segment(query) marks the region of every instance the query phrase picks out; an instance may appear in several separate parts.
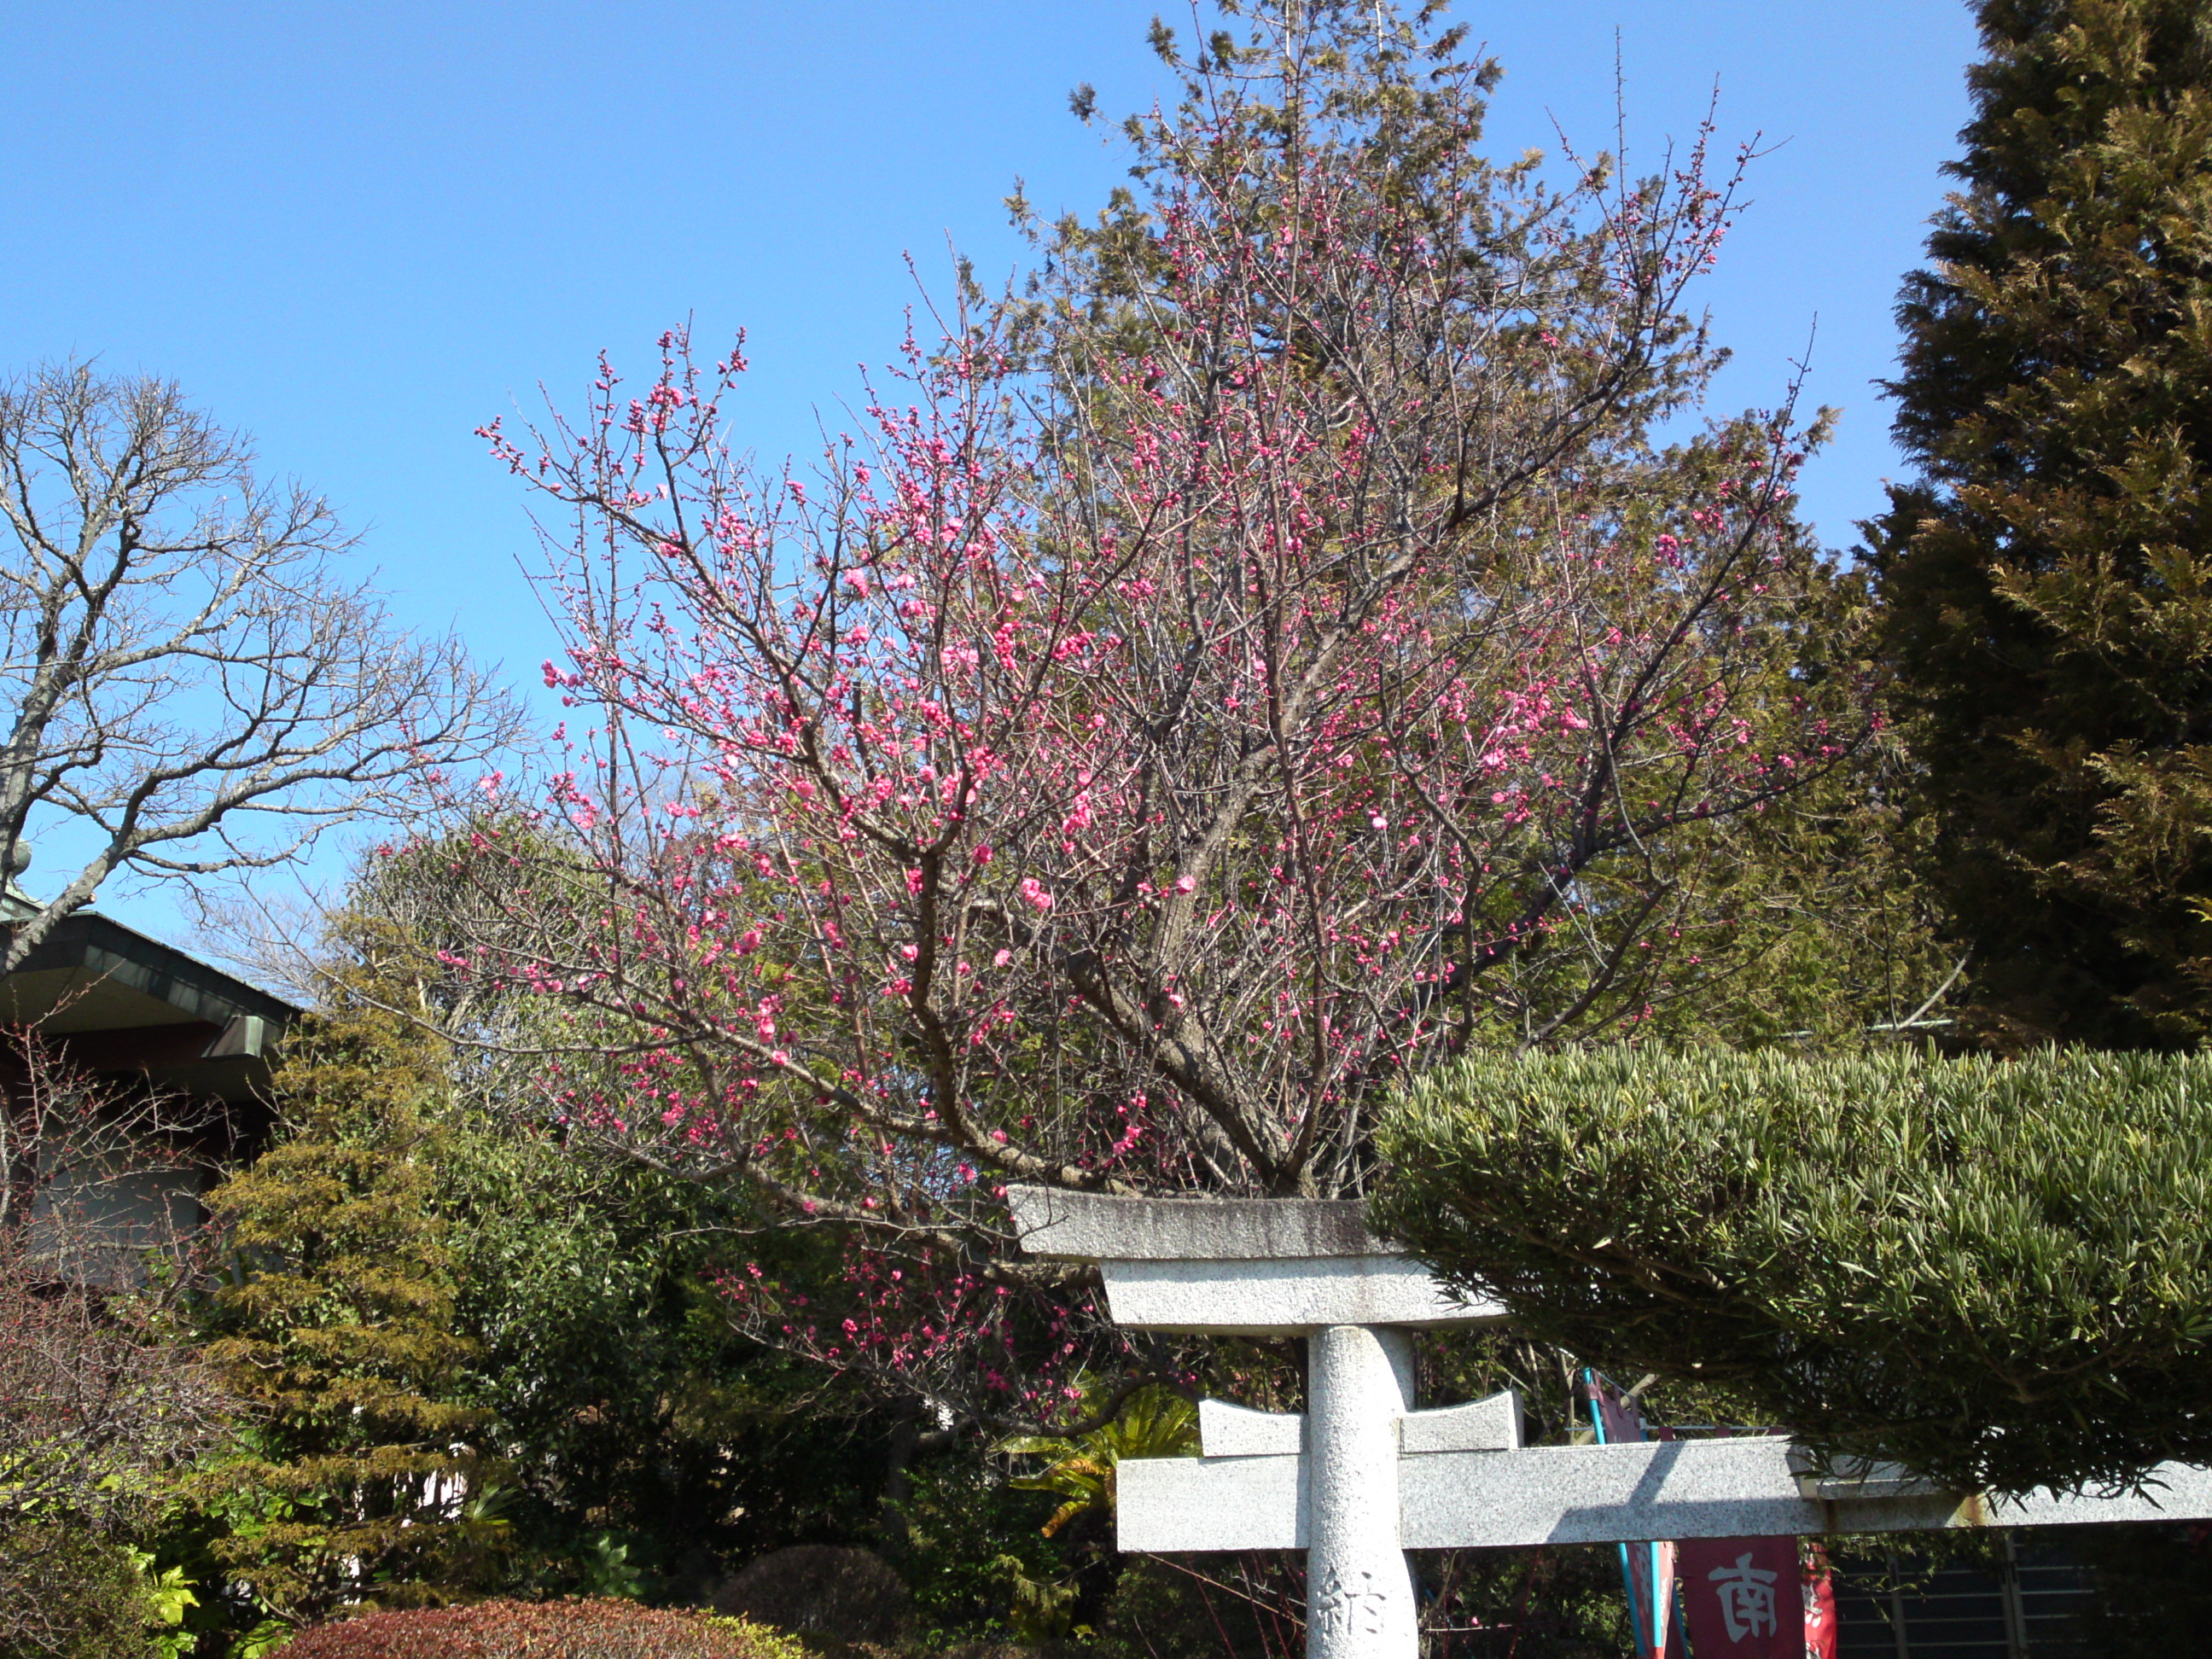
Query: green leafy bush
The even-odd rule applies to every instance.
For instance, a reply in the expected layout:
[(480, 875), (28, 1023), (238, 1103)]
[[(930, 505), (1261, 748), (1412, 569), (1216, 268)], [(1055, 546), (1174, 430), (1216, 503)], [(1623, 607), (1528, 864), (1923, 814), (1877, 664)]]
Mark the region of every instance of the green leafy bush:
[(285, 1659), (805, 1659), (805, 1650), (793, 1637), (742, 1620), (646, 1607), (629, 1601), (601, 1599), (542, 1603), (495, 1601), (454, 1607), (374, 1613), (307, 1630), (283, 1648)]
[(1496, 1295), (1528, 1334), (1613, 1370), (1722, 1383), (1827, 1457), (1891, 1457), (1955, 1486), (1996, 1491), (2135, 1482), (2161, 1459), (2212, 1462), (2212, 1370), (2203, 1363), (2212, 1304), (2212, 1058), (2070, 1051), (2001, 1062), (1901, 1053), (1820, 1060), (1722, 1050), (1673, 1053), (1615, 1050), (1473, 1059), (1427, 1078), (1400, 1099), (1380, 1133), (1389, 1170), (1374, 1221), (1458, 1285)]
[(76, 1523), (20, 1522), (0, 1531), (0, 1659), (118, 1659), (154, 1652), (155, 1602), (129, 1550)]

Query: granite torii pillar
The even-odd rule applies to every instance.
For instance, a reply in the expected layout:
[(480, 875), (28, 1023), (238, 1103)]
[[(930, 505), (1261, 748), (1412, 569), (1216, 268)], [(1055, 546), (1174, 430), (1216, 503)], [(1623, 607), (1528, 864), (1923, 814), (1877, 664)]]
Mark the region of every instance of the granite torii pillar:
[(1369, 1236), (1354, 1202), (1120, 1200), (1021, 1188), (1009, 1193), (1024, 1247), (1035, 1254), (1099, 1262), (1112, 1317), (1122, 1326), (1175, 1332), (1308, 1339), (1307, 1414), (1267, 1414), (1206, 1401), (1200, 1405), (1201, 1458), (1124, 1461), (1116, 1477), (1120, 1547), (1155, 1550), (1297, 1547), (1307, 1551), (1308, 1650), (1311, 1659), (1413, 1659), (1418, 1649), (1417, 1605), (1401, 1537), (1401, 1453), (1407, 1449), (1509, 1448), (1520, 1443), (1519, 1402), (1509, 1395), (1442, 1412), (1415, 1411), (1411, 1330), (1499, 1317), (1497, 1307), (1464, 1303), (1439, 1286), (1425, 1268)]
[(1200, 1457), (1122, 1461), (1117, 1474), (1117, 1545), (1126, 1552), (1299, 1549), (1307, 1552), (1309, 1659), (1417, 1659), (1419, 1625), (1407, 1549), (1925, 1530), (1970, 1527), (2212, 1518), (2212, 1470), (2169, 1462), (2152, 1471), (2144, 1492), (2103, 1496), (2042, 1493), (2006, 1500), (1941, 1489), (1881, 1464), (1842, 1477), (1821, 1472), (1784, 1436), (1524, 1449), (1519, 1401), (1510, 1392), (1444, 1410), (1415, 1410), (1410, 1331), (1504, 1317), (1499, 1307), (1456, 1298), (1417, 1263), (1365, 1231), (1360, 1204), (1344, 1201), (1126, 1199), (1016, 1187), (1008, 1194), (1024, 1248), (1042, 1256), (1097, 1262), (1114, 1321), (1133, 1328), (1308, 1339), (1308, 1413), (1273, 1415), (1210, 1401), (1201, 1402)]

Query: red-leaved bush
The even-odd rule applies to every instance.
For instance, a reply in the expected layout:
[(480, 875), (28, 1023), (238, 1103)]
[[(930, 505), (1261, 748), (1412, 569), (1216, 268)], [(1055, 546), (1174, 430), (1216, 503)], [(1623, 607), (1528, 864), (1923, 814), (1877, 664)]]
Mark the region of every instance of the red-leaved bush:
[(283, 1647), (287, 1659), (798, 1659), (795, 1640), (763, 1627), (690, 1612), (653, 1609), (621, 1600), (597, 1599), (544, 1603), (495, 1601), (456, 1607), (373, 1613), (307, 1630)]

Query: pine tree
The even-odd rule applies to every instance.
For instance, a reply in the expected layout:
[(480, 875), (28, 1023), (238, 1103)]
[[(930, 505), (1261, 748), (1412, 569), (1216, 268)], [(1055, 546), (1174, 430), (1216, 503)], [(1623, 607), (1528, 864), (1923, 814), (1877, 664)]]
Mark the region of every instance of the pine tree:
[(2212, 454), (2212, 9), (2197, 0), (1982, 0), (1978, 13), (1986, 57), (1969, 72), (1975, 112), (1952, 173), (1962, 184), (1929, 239), (1929, 264), (1905, 286), (1898, 436), (1922, 468), (1869, 530), (1891, 660), (1933, 823), (1930, 878), (1975, 955), (1976, 996), (1986, 1038), (2005, 1047), (2051, 1040), (2161, 1048), (2193, 1042), (2212, 1019), (2212, 509), (2203, 474)]
[(309, 1622), (348, 1601), (396, 1606), (444, 1599), (447, 1566), (468, 1556), (472, 1518), (464, 1508), (477, 1463), (466, 1443), (477, 1418), (457, 1389), (474, 1345), (453, 1331), (457, 1285), (437, 1206), (437, 1091), (442, 1086), (441, 1053), (398, 1018), (368, 1002), (354, 999), (307, 1021), (290, 1040), (275, 1079), (281, 1139), (258, 1160), (211, 1194), (209, 1205), (228, 1228), (238, 1269), (213, 1300), (217, 1337), (209, 1348), (234, 1392), (258, 1410), (248, 1454), (211, 1472), (203, 1498), (232, 1522), (216, 1553), (264, 1606), (288, 1622)]

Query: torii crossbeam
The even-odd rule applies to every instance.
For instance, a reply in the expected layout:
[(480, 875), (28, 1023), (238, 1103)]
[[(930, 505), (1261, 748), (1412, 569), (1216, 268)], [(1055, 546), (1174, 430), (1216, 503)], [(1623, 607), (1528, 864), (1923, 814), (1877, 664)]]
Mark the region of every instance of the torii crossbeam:
[(1098, 1263), (1113, 1319), (1132, 1328), (1201, 1334), (1306, 1337), (1309, 1413), (1271, 1415), (1211, 1401), (1201, 1403), (1200, 1457), (1122, 1461), (1117, 1476), (1118, 1546), (1124, 1551), (1306, 1550), (1309, 1659), (1415, 1659), (1419, 1628), (1407, 1549), (1930, 1530), (1949, 1528), (2212, 1518), (2212, 1469), (2168, 1462), (2152, 1473), (2145, 1495), (2076, 1496), (2046, 1492), (2013, 1501), (1942, 1490), (1881, 1465), (1853, 1480), (1824, 1476), (1784, 1437), (1565, 1447), (1523, 1447), (1519, 1401), (1510, 1393), (1438, 1411), (1414, 1409), (1411, 1330), (1504, 1319), (1501, 1307), (1458, 1299), (1415, 1262), (1366, 1231), (1358, 1203), (1340, 1201), (1123, 1199), (1019, 1187), (1008, 1193), (1023, 1246), (1035, 1255)]

